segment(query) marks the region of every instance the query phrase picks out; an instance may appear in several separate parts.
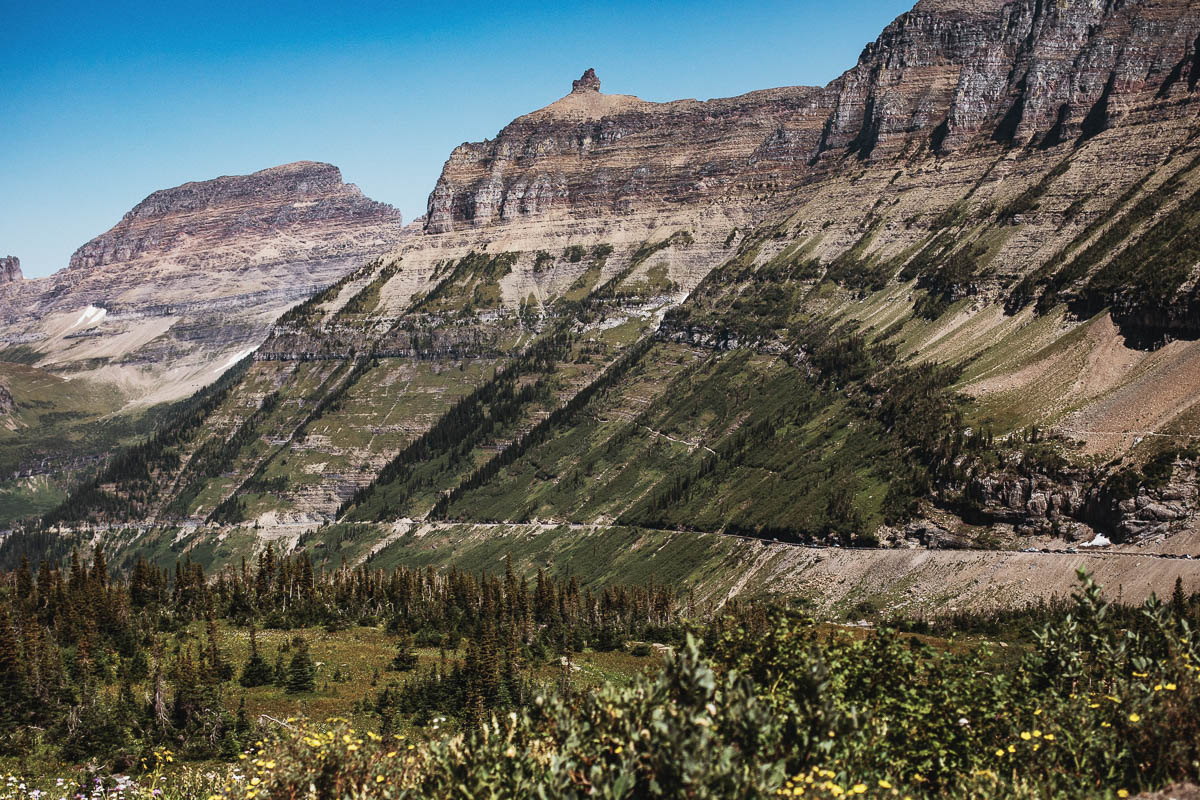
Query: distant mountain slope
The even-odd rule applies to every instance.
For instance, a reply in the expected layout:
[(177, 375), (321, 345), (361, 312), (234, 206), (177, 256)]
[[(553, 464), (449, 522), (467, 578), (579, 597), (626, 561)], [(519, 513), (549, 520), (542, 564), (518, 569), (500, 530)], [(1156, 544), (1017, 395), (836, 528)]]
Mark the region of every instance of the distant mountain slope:
[(826, 87), (774, 89), (728, 99), (657, 104), (603, 93), (590, 70), (556, 103), (517, 119), (491, 140), (456, 148), (431, 196), (424, 230), (278, 319), (267, 342), (193, 422), (117, 463), (47, 519), (56, 524), (217, 525), (216, 541), (299, 540), (330, 520), (397, 523), (420, 518), (473, 522), (556, 522), (712, 531), (822, 542), (997, 547), (1057, 538), (1143, 541), (1195, 528), (1200, 341), (1196, 315), (1200, 179), (1197, 131), (1200, 13), (1179, 0), (1122, 3), (960, 2), (921, 2), (863, 50), (857, 65)]
[[(346, 274), (364, 261), (395, 246), (401, 236), (401, 217), (392, 207), (366, 198), (331, 165), (300, 161), (242, 176), (229, 176), (154, 192), (130, 211), (113, 228), (77, 249), (66, 268), (44, 279), (22, 280), (17, 259), (3, 259), (0, 268), (0, 359), (47, 372), (45, 381), (27, 381), (18, 370), (17, 405), (55, 407), (62, 398), (55, 392), (36, 397), (32, 387), (55, 384), (53, 378), (65, 378), (102, 399), (90, 411), (75, 401), (57, 417), (23, 418), (0, 436), (0, 478), (55, 475), (65, 466), (74, 467), (107, 454), (118, 443), (106, 431), (121, 429), (123, 438), (147, 428), (152, 419), (140, 419), (153, 405), (182, 398), (212, 381), (263, 341), (273, 320), (284, 310)], [(0, 375), (14, 371), (0, 364)]]

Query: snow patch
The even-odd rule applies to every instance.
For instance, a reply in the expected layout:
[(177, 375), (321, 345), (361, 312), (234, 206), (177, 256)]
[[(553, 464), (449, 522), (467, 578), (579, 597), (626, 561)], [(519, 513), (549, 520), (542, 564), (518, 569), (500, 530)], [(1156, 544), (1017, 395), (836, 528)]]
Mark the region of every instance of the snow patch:
[(226, 363), (216, 368), (214, 371), (223, 372), (236, 364), (241, 360), (252, 353), (253, 353), (256, 348), (250, 348), (233, 355)]
[(1089, 542), (1080, 544), (1080, 547), (1088, 548), (1095, 547), (1104, 547), (1112, 545), (1112, 541), (1102, 534), (1098, 534)]
[(81, 326), (87, 327), (99, 323), (106, 315), (108, 311), (104, 308), (88, 305), (83, 311), (78, 319), (67, 330), (73, 330)]

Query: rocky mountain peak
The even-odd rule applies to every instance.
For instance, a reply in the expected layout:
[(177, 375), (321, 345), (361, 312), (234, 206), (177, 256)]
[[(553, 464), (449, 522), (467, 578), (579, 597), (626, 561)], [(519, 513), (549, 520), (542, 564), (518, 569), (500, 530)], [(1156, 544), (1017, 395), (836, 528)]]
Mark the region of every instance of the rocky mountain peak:
[(588, 68), (582, 75), (580, 79), (573, 81), (572, 88), (572, 94), (578, 94), (592, 92), (598, 93), (600, 90), (601, 83), (596, 74), (594, 68)]
[(23, 280), (23, 275), (20, 268), (20, 263), (18, 258), (14, 256), (8, 256), (4, 257), (0, 257), (0, 285), (19, 281)]
[(125, 215), (126, 220), (164, 216), (171, 213), (190, 212), (238, 203), (243, 201), (258, 202), (273, 200), (302, 201), (331, 193), (352, 196), (361, 196), (361, 192), (353, 184), (344, 184), (339, 168), (331, 164), (307, 161), (300, 161), (258, 171), (248, 175), (225, 176), (203, 181), (187, 183), (152, 193)]
[(296, 227), (335, 229), (339, 223), (374, 224), (399, 231), (401, 216), (392, 206), (366, 198), (356, 185), (344, 183), (339, 169), (331, 164), (304, 161), (263, 169), (248, 175), (224, 176), (153, 192), (129, 211), (115, 227), (78, 249), (69, 262), (71, 270), (92, 268), (188, 250), (207, 250), (250, 236), (257, 238), (279, 236)]

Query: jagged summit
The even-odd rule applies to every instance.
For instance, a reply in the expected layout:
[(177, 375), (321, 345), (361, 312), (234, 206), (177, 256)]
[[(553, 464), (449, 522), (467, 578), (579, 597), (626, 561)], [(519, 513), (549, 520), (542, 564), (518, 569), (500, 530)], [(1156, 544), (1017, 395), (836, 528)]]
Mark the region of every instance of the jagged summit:
[(669, 103), (653, 103), (631, 95), (605, 94), (600, 91), (601, 83), (593, 68), (588, 68), (579, 79), (573, 81), (571, 92), (548, 106), (518, 118), (514, 123), (556, 121), (585, 122), (630, 112), (644, 112), (657, 110), (673, 105)]
[(599, 93), (601, 84), (595, 72), (594, 68), (589, 67), (583, 74), (580, 79), (573, 81), (572, 88), (572, 94), (577, 94), (591, 92)]
[(0, 284), (5, 284), (20, 281), (24, 278), (21, 271), (19, 259), (12, 255), (0, 258)]

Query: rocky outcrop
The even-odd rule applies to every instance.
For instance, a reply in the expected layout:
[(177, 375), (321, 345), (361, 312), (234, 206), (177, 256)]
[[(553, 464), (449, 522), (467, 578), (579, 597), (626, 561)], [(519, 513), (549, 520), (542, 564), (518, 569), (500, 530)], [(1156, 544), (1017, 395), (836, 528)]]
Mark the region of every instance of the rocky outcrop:
[(0, 259), (0, 285), (16, 282), (23, 280), (23, 275), (21, 271), (19, 259), (13, 256), (7, 256)]
[(1103, 532), (1116, 542), (1136, 541), (1150, 536), (1167, 534), (1179, 529), (1193, 519), (1200, 507), (1200, 486), (1197, 479), (1197, 465), (1192, 458), (1178, 458), (1172, 465), (1171, 479), (1161, 486), (1140, 486), (1129, 496), (1115, 496), (1111, 484), (1082, 469), (1068, 470), (1056, 475), (982, 474), (971, 479), (965, 489), (969, 517), (987, 523), (1007, 523), (1024, 535), (1058, 535), (1073, 539), (1088, 538), (1093, 531)]

